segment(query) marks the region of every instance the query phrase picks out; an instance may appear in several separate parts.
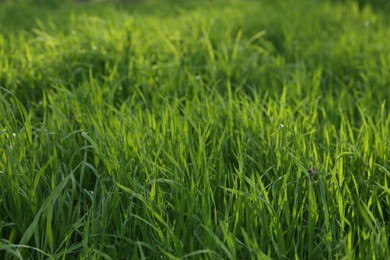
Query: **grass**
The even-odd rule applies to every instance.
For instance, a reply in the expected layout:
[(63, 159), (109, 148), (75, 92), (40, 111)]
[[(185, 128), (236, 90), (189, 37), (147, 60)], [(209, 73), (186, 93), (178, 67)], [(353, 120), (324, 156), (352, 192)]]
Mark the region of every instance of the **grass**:
[(0, 255), (2, 259), (55, 259), (60, 258), (139, 259), (315, 259), (385, 259), (390, 257), (389, 241), (390, 227), (390, 91), (390, 34), (389, 19), (383, 10), (351, 1), (302, 1), (295, 3), (284, 1), (231, 1), (160, 3), (151, 1), (137, 4), (40, 5), (3, 3), (0, 9), (0, 236)]

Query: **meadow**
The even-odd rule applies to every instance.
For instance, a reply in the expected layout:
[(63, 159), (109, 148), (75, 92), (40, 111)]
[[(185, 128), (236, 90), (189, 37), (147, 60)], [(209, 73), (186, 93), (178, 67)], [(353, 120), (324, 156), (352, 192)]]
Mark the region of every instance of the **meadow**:
[(0, 259), (367, 259), (390, 259), (390, 27), (389, 6), (355, 1), (306, 0), (298, 1), (249, 1), (241, 0), (188, 1), (149, 1), (134, 3), (0, 3)]

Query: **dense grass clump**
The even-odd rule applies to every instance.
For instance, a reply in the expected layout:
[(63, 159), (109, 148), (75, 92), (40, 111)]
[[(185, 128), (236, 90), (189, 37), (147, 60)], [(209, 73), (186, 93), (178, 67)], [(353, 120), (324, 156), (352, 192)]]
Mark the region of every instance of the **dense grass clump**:
[(389, 17), (378, 7), (351, 1), (306, 1), (186, 1), (166, 4), (153, 1), (131, 4), (75, 4), (40, 5), (4, 3), (0, 7), (0, 195), (0, 259), (88, 258), (117, 259), (133, 258), (196, 259), (322, 259), (326, 258), (367, 259), (386, 259), (390, 257), (389, 241), (390, 227), (390, 44)]

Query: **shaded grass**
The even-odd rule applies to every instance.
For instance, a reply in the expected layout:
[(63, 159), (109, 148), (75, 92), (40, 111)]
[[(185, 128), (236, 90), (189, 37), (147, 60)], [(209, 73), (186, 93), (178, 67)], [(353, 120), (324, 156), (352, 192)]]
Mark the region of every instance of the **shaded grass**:
[[(390, 51), (387, 42), (390, 33), (386, 18), (368, 7), (361, 9), (357, 4), (302, 1), (299, 5), (280, 1), (271, 4), (233, 1), (198, 4), (190, 2), (169, 8), (151, 2), (134, 7), (109, 5), (75, 6), (71, 5), (31, 10), (29, 6), (6, 5), (1, 11), (0, 19), (11, 19), (9, 10), (25, 12), (30, 22), (16, 20), (1, 28), (0, 41), (1, 130), (0, 139), (0, 214), (0, 253), (7, 258), (83, 257), (88, 258), (236, 258), (385, 258), (389, 256), (389, 149), (390, 145), (389, 78)], [(315, 167), (317, 176), (310, 176), (308, 169)]]

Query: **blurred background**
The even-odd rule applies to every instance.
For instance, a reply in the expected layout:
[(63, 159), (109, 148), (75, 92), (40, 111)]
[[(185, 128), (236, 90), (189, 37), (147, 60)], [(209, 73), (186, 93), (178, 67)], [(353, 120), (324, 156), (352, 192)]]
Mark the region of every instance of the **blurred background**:
[[(288, 0), (0, 0), (0, 3), (28, 3), (35, 4), (56, 5), (66, 3), (135, 3), (150, 2), (172, 4), (177, 4), (189, 2), (217, 2), (246, 1), (250, 1), (257, 2), (255, 1), (264, 2), (288, 2)], [(370, 6), (379, 11), (390, 11), (390, 0), (311, 0), (314, 2), (328, 2), (339, 3), (354, 2), (358, 3), (360, 7), (365, 8), (363, 7)], [(299, 0), (296, 2), (299, 3)]]

